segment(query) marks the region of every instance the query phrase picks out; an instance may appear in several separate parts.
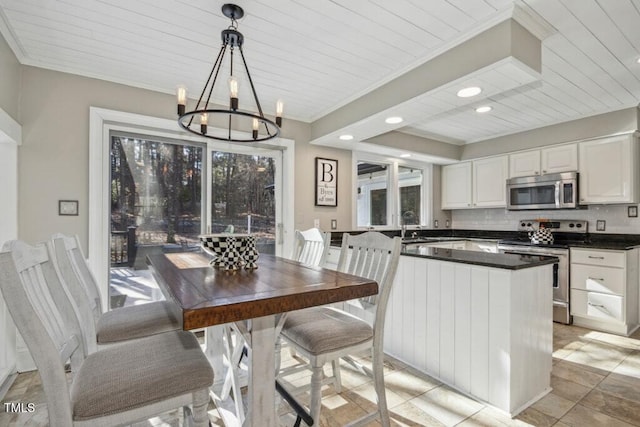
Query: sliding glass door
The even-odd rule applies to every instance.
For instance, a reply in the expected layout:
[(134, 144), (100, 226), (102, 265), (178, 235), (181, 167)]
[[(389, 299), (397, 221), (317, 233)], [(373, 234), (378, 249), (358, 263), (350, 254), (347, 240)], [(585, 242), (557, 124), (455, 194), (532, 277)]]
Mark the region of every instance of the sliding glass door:
[(124, 133), (112, 133), (110, 143), (110, 233), (109, 240), (110, 273), (109, 302), (111, 307), (140, 303), (160, 298), (160, 291), (147, 269), (146, 258), (148, 254), (193, 251), (199, 251), (199, 234), (222, 232), (256, 234), (259, 253), (281, 254), (281, 240), (276, 238), (281, 225), (281, 179), (282, 151), (233, 144), (197, 143)]
[(276, 235), (278, 220), (278, 213), (276, 209), (276, 178), (280, 176), (277, 172), (280, 161), (279, 152), (265, 152), (261, 155), (219, 151), (211, 151), (211, 202), (210, 229), (212, 233), (229, 232), (254, 234), (257, 238), (258, 249), (260, 253), (276, 254)]

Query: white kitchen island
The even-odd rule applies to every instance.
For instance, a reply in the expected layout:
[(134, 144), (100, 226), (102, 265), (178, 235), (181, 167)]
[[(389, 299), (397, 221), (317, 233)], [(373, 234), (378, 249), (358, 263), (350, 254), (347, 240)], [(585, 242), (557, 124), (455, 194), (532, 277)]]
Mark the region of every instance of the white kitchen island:
[(514, 416), (549, 392), (552, 363), (552, 269), (555, 258), (483, 253), (448, 249), (422, 247), (409, 249), (401, 258), (387, 313), (384, 350), (388, 354), (424, 372), (461, 392)]

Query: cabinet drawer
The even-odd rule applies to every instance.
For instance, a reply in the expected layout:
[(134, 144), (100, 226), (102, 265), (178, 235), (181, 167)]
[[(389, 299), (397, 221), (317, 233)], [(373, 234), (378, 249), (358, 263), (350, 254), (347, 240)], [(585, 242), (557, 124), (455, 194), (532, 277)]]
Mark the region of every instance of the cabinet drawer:
[(610, 320), (624, 322), (624, 298), (615, 295), (571, 289), (571, 313), (574, 315), (599, 319)]
[(575, 249), (571, 249), (571, 263), (579, 263), (624, 268), (626, 263), (626, 253), (622, 251), (609, 251), (595, 250)]
[(625, 296), (625, 270), (618, 268), (596, 266), (577, 264), (571, 264), (571, 287), (577, 289), (622, 295)]

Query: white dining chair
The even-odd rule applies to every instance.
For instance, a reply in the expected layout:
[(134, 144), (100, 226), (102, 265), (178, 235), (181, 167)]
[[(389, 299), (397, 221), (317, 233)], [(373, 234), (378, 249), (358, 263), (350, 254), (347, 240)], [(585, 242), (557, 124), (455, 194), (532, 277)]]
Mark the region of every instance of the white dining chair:
[(75, 304), (82, 325), (87, 331), (86, 336), (95, 336), (95, 340), (91, 338), (85, 345), (90, 353), (96, 351), (96, 345), (110, 345), (126, 341), (169, 331), (182, 329), (182, 318), (179, 308), (171, 301), (159, 301), (138, 305), (123, 307), (104, 312), (99, 290), (95, 279), (89, 268), (81, 248), (78, 237), (66, 236), (62, 234), (54, 234), (51, 239), (55, 255), (54, 260), (59, 270), (64, 283)]
[[(383, 426), (388, 427), (390, 423), (387, 406), (383, 372), (383, 336), (386, 308), (399, 260), (402, 240), (398, 237), (390, 238), (378, 232), (368, 232), (358, 235), (344, 234), (338, 267), (338, 271), (376, 280), (379, 286), (379, 294), (347, 303), (351, 313), (329, 306), (315, 307), (288, 313), (282, 329), (281, 334), (296, 351), (309, 360), (312, 372), (310, 413), (316, 425), (320, 424), (320, 416), (323, 378), (324, 374), (323, 367), (325, 363), (342, 358), (355, 365), (364, 372), (373, 377), (377, 400), (377, 411), (357, 420), (355, 424), (364, 425), (379, 417)], [(350, 356), (367, 350), (371, 351), (372, 361), (372, 370), (356, 363)]]
[[(194, 334), (184, 331), (174, 331), (143, 338), (88, 354), (83, 344), (82, 332), (71, 301), (62, 283), (55, 265), (51, 260), (52, 252), (50, 244), (33, 247), (21, 241), (6, 242), (0, 257), (0, 291), (9, 311), (33, 358), (38, 369), (46, 397), (49, 425), (54, 427), (83, 426), (112, 426), (128, 424), (146, 419), (184, 406), (185, 424), (192, 418), (195, 425), (201, 427), (209, 425), (207, 412), (209, 389), (213, 382), (213, 372)], [(69, 359), (72, 365), (72, 381), (68, 382), (65, 365)]]
[(295, 233), (294, 250), (291, 258), (306, 265), (317, 266), (324, 266), (330, 243), (330, 233), (321, 231), (317, 227), (302, 231), (296, 229)]

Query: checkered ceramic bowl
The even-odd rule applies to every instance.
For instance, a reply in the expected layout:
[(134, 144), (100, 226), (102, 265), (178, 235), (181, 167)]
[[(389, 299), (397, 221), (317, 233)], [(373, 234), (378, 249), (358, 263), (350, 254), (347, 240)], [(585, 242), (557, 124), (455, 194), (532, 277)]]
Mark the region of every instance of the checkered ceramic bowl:
[(215, 268), (236, 269), (242, 267), (243, 263), (242, 254), (246, 248), (248, 235), (244, 234), (234, 234), (222, 233), (220, 234), (211, 234), (199, 236), (203, 250), (214, 258), (209, 263)]

